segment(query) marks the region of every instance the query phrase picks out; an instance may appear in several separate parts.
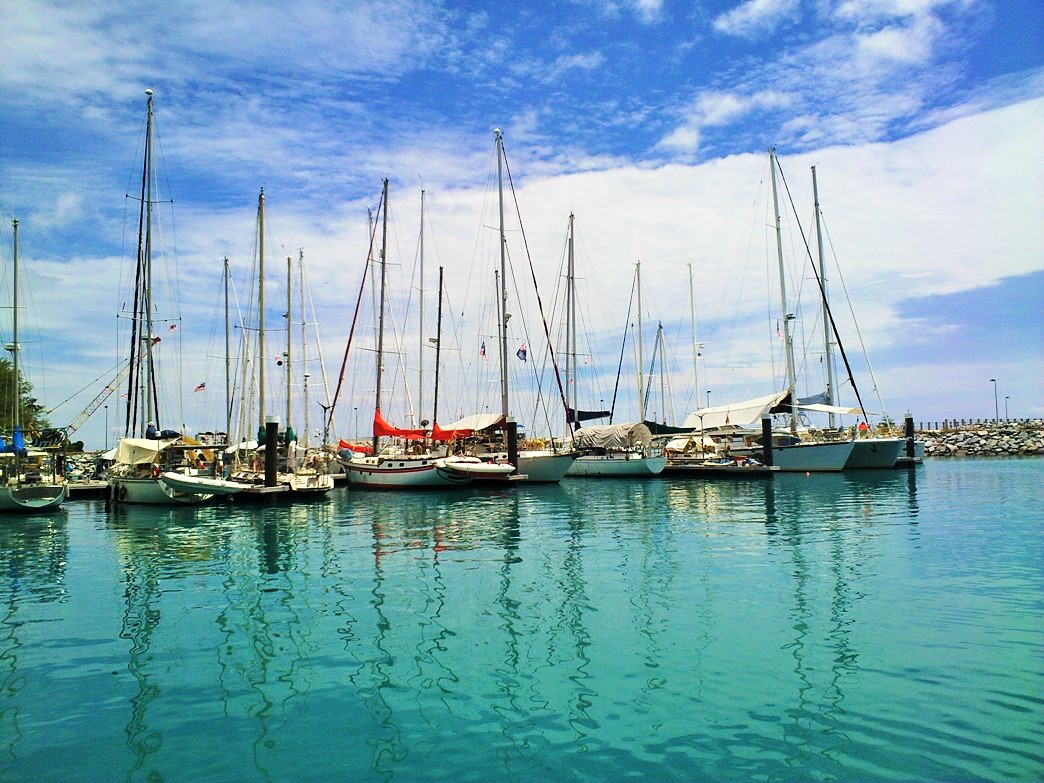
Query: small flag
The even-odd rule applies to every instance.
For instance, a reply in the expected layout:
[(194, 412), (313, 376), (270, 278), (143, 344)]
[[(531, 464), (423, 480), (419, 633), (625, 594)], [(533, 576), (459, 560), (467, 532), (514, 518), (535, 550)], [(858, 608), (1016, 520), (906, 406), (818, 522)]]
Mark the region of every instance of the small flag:
[(205, 382), (202, 382), (196, 386), (194, 390), (194, 392), (199, 392), (205, 390)]
[(777, 331), (776, 329), (777, 337), (778, 339), (783, 340), (783, 333), (782, 333), (779, 321), (777, 319)]
[(486, 358), (486, 348), (485, 343), (486, 342), (482, 341), (479, 351), (480, 357)]
[(527, 361), (527, 349), (525, 344), (522, 344), (516, 353), (517, 357), (524, 362)]
[(178, 327), (176, 323), (173, 323), (169, 325), (168, 329), (169, 331), (173, 331), (177, 330)]

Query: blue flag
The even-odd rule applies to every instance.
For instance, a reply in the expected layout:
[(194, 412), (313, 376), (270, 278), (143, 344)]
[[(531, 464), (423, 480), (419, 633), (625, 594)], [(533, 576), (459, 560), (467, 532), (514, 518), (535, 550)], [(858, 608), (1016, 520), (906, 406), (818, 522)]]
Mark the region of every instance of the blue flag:
[(516, 353), (517, 357), (524, 362), (527, 361), (527, 349), (525, 344), (522, 344)]

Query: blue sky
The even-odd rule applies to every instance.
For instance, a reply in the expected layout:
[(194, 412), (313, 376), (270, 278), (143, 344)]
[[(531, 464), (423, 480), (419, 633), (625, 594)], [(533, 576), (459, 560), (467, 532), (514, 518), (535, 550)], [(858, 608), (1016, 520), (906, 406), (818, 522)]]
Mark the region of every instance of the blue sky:
[[(223, 380), (214, 362), (221, 257), (228, 255), (244, 289), (251, 262), (257, 191), (264, 185), (275, 258), (303, 249), (329, 375), (337, 374), (367, 246), (367, 208), (376, 205), (382, 177), (390, 177), (399, 275), (407, 292), (414, 265), (420, 187), (428, 193), (430, 262), (424, 287), (432, 295), (436, 262), (446, 264), (451, 301), (479, 301), (477, 248), (485, 243), (493, 127), (502, 128), (542, 297), (553, 300), (568, 213), (576, 212), (580, 282), (597, 375), (583, 393), (603, 399), (612, 384), (635, 263), (641, 259), (647, 366), (657, 320), (667, 334), (673, 416), (695, 407), (690, 333), (689, 264), (696, 282), (700, 389), (717, 403), (767, 393), (779, 385), (770, 243), (766, 243), (766, 147), (776, 145), (805, 233), (811, 217), (809, 166), (817, 164), (823, 210), (838, 268), (831, 289), (861, 391), (876, 385), (887, 413), (929, 420), (993, 415), (993, 377), (1014, 416), (1044, 416), (1041, 318), (1044, 94), (1044, 27), (1038, 3), (961, 0), (757, 0), (711, 3), (577, 1), (542, 4), (369, 2), (295, 5), (277, 12), (262, 3), (60, 4), (5, 1), (0, 42), (0, 211), (5, 271), (10, 257), (10, 217), (19, 217), (29, 305), (23, 335), (31, 378), (49, 407), (72, 397), (51, 416), (60, 425), (88, 403), (121, 351), (117, 320), (134, 239), (127, 198), (139, 173), (145, 87), (155, 90), (162, 191), (174, 204), (162, 210), (165, 263), (181, 282), (169, 301), (182, 327), (171, 390), (186, 400), (178, 415), (188, 429), (214, 428)], [(801, 327), (806, 338), (817, 329), (795, 221), (786, 222), (792, 292), (802, 291)], [(369, 392), (359, 369), (337, 425), (348, 435)], [(454, 327), (459, 363), (473, 360), (481, 333), (462, 318)], [(444, 395), (459, 395), (484, 372), (475, 367), (451, 371)], [(102, 445), (101, 410), (79, 433), (91, 445)], [(815, 389), (816, 348), (803, 358), (807, 391)], [(401, 302), (405, 352), (417, 312)]]

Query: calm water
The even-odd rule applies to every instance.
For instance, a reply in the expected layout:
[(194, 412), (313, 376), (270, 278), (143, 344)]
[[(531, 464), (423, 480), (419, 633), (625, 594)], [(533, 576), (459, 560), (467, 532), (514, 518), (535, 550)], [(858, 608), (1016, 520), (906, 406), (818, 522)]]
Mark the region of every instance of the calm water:
[(918, 470), (732, 483), (668, 480), (607, 482), (568, 480), (555, 487), (399, 496), (338, 491), (325, 502), (289, 507), (106, 511), (100, 502), (70, 502), (56, 515), (0, 521), (0, 781), (714, 780), (1038, 780), (1044, 777), (1044, 459), (932, 461)]

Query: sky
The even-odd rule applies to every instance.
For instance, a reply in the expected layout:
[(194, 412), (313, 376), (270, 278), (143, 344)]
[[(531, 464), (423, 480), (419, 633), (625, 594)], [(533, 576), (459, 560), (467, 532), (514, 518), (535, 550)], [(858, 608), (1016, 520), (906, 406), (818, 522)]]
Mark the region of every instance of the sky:
[[(783, 387), (777, 264), (767, 149), (777, 149), (786, 277), (802, 397), (823, 390), (822, 317), (805, 241), (816, 257), (811, 167), (816, 165), (831, 309), (865, 409), (918, 420), (1044, 416), (1044, 151), (1044, 16), (1034, 0), (758, 0), (709, 2), (583, 0), (534, 4), (408, 2), (298, 3), (282, 9), (250, 2), (72, 3), (0, 0), (0, 235), (3, 302), (11, 301), (11, 218), (20, 220), (20, 344), (28, 376), (55, 425), (70, 423), (100, 393), (127, 352), (126, 310), (135, 257), (146, 88), (154, 90), (157, 168), (157, 307), (170, 330), (163, 341), (165, 424), (190, 431), (224, 428), (222, 259), (228, 256), (239, 308), (249, 309), (259, 190), (266, 192), (268, 324), (283, 321), (287, 256), (304, 255), (309, 317), (318, 341), (293, 372), (309, 375), (309, 429), (317, 427), (323, 380), (336, 387), (370, 243), (368, 213), (378, 207), (384, 177), (390, 181), (389, 343), (403, 364), (386, 386), (386, 419), (430, 418), (434, 355), (419, 345), (435, 332), (437, 266), (446, 269), (439, 419), (498, 406), (491, 270), (497, 265), (494, 128), (502, 129), (510, 176), (508, 234), (513, 285), (509, 355), (513, 373), (529, 373), (516, 400), (523, 421), (539, 371), (550, 390), (532, 276), (562, 362), (562, 279), (568, 216), (573, 212), (580, 341), (576, 387), (581, 409), (606, 404), (618, 387), (616, 421), (637, 417), (635, 268), (641, 262), (642, 384), (653, 386), (646, 414), (674, 424), (696, 407), (759, 396)], [(363, 435), (373, 408), (373, 305), (367, 292), (333, 421), (338, 436)], [(98, 449), (120, 432), (121, 388), (73, 436)], [(420, 190), (425, 190), (425, 273), (419, 283)], [(277, 350), (267, 351), (267, 375), (278, 378)], [(841, 378), (842, 403), (854, 403), (853, 383)], [(11, 306), (5, 306), (0, 331), (9, 342)], [(655, 353), (657, 324), (663, 324), (663, 350)]]

